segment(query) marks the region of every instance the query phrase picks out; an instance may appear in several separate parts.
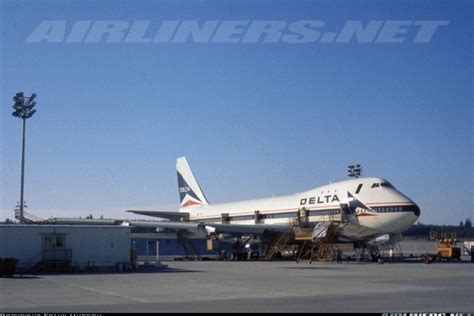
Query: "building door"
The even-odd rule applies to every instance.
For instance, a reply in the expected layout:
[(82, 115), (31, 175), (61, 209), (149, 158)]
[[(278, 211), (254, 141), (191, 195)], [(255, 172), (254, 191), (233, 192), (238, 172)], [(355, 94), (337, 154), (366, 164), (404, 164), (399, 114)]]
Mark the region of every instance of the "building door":
[(65, 243), (66, 239), (66, 234), (57, 234), (44, 234), (42, 238), (42, 260), (51, 261), (61, 261), (68, 260), (68, 256), (66, 247)]

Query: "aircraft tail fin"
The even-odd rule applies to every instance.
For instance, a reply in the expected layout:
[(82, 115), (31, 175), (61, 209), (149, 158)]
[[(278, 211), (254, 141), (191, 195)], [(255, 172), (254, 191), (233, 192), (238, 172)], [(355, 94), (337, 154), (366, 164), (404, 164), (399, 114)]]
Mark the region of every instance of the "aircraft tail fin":
[(178, 181), (179, 193), (181, 207), (187, 207), (207, 205), (210, 204), (201, 189), (193, 174), (185, 157), (181, 157), (177, 159), (177, 163), (176, 165)]

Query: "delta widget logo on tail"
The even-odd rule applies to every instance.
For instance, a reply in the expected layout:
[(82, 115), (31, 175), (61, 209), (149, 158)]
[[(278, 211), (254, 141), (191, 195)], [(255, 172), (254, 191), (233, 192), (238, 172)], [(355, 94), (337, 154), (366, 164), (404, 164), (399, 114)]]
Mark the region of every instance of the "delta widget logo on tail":
[(180, 202), (181, 207), (201, 206), (209, 204), (207, 200), (195, 178), (185, 158), (182, 157), (177, 160), (177, 172)]

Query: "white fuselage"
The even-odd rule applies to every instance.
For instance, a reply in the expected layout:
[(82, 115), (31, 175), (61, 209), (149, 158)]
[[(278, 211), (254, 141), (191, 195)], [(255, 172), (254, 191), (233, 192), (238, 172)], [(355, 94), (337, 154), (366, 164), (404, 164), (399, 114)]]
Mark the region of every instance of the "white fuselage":
[(413, 201), (390, 185), (386, 180), (379, 178), (362, 178), (338, 182), (326, 185), (307, 191), (285, 196), (243, 201), (230, 203), (196, 206), (181, 208), (180, 211), (189, 212), (191, 221), (204, 221), (212, 223), (221, 223), (223, 219), (223, 214), (228, 214), (228, 223), (235, 224), (256, 224), (256, 210), (260, 216), (258, 224), (290, 224), (297, 216), (299, 210), (303, 209), (309, 211), (308, 222), (313, 223), (330, 220), (340, 214), (340, 205), (348, 200), (348, 192), (368, 207), (368, 209), (357, 209), (346, 226), (342, 228), (341, 235), (348, 239), (362, 239), (384, 234), (398, 234), (409, 228), (417, 219), (420, 211), (418, 207)]

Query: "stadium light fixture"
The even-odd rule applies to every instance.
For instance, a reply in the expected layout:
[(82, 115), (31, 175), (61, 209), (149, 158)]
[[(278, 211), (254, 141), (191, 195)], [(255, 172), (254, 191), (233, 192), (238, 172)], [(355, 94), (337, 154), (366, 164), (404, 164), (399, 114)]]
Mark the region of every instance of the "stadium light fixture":
[(348, 168), (348, 175), (349, 177), (353, 177), (357, 178), (361, 176), (362, 172), (362, 167), (360, 164), (356, 164), (354, 165), (350, 165), (346, 168)]
[(34, 101), (38, 94), (34, 93), (29, 97), (25, 97), (23, 92), (18, 92), (13, 98), (14, 103), (13, 107), (14, 111), (12, 114), (12, 116), (22, 119), (22, 147), (21, 170), (20, 198), (19, 213), (20, 211), (19, 218), (20, 224), (24, 224), (24, 209), (25, 205), (24, 200), (24, 176), (25, 154), (25, 142), (26, 120), (32, 117), (36, 113), (36, 109), (33, 108), (36, 106), (36, 101)]

